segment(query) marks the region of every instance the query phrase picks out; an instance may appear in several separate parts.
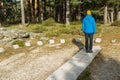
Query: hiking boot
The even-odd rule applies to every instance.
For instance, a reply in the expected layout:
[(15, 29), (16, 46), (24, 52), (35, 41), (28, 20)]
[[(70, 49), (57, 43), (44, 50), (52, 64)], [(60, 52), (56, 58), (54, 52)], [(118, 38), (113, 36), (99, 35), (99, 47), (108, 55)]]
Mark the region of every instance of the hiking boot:
[(89, 50), (86, 50), (86, 53), (89, 53)]
[(93, 51), (91, 50), (89, 50), (89, 53), (93, 53)]

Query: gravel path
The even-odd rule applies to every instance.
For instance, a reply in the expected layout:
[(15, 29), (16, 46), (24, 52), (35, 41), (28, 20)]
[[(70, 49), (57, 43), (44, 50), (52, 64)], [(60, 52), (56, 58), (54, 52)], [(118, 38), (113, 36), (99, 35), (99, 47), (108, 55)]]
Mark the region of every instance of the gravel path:
[[(0, 66), (0, 80), (44, 80), (53, 72), (59, 67), (63, 64), (75, 54), (78, 50), (79, 49), (75, 46), (70, 46), (72, 47), (63, 48), (54, 50), (54, 51), (45, 50), (40, 48), (37, 48), (34, 50), (30, 52), (32, 53), (28, 54), (24, 54), (26, 55), (6, 65), (2, 66)], [(103, 49), (101, 53), (99, 54), (91, 65), (89, 69), (89, 70), (91, 74), (89, 79), (87, 80), (120, 80), (120, 48), (119, 44), (117, 44), (111, 45), (113, 44), (109, 45), (101, 48), (103, 48)], [(44, 55), (39, 55), (43, 52)], [(44, 54), (44, 53), (48, 53), (46, 54)]]
[[(40, 56), (39, 57), (38, 53), (33, 53), (27, 54), (23, 57), (17, 60), (15, 60), (15, 61), (3, 66), (0, 66), (0, 80), (44, 80), (46, 78), (60, 66), (74, 55), (78, 50), (78, 48), (74, 46), (71, 47), (65, 48), (64, 48), (57, 50), (52, 51), (54, 52), (48, 52), (47, 50), (44, 52), (48, 53), (48, 54)], [(38, 48), (39, 49), (34, 50), (37, 52), (39, 52), (39, 50), (42, 50)], [(34, 52), (34, 51), (30, 51), (33, 52)]]

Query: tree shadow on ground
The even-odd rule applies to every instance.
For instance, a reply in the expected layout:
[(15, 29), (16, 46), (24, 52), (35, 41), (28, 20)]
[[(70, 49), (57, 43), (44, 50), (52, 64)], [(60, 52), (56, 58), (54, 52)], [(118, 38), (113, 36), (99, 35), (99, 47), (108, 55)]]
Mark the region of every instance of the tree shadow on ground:
[(108, 58), (104, 57), (101, 53), (99, 53), (92, 62), (87, 68), (83, 73), (82, 71), (82, 73), (78, 78), (77, 80), (120, 80), (120, 62), (112, 58)]

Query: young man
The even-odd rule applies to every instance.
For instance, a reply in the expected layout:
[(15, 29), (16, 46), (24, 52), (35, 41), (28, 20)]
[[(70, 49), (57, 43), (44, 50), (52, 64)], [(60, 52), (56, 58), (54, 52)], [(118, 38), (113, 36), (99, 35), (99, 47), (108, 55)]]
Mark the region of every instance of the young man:
[(88, 52), (92, 53), (93, 51), (92, 52), (93, 42), (93, 35), (96, 34), (96, 23), (94, 17), (92, 17), (91, 12), (90, 10), (87, 10), (87, 14), (84, 18), (82, 22), (82, 30), (85, 34), (85, 47), (87, 54)]

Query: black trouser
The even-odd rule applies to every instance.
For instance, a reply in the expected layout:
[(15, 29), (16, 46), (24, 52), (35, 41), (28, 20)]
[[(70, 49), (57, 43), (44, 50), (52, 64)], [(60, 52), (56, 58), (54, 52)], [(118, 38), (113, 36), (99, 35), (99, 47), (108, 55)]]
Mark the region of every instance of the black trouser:
[(86, 50), (92, 50), (93, 44), (93, 33), (85, 33), (85, 46)]

